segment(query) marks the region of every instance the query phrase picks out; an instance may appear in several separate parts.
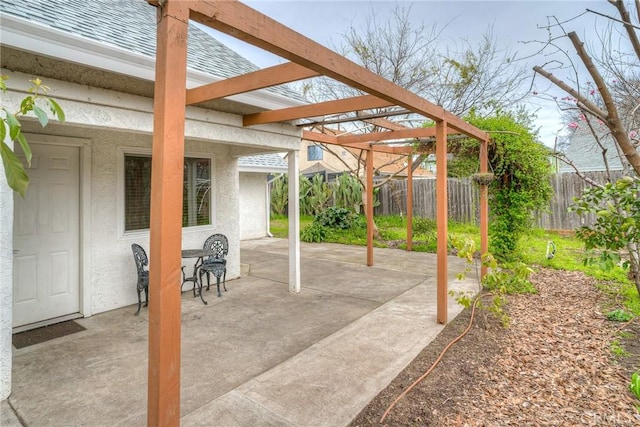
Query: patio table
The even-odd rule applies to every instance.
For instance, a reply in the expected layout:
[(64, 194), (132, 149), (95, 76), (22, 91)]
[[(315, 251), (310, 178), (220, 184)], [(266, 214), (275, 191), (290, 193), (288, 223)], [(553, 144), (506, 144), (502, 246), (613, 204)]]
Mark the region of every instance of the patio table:
[(181, 286), (181, 290), (186, 282), (192, 282), (193, 286), (194, 298), (196, 294), (196, 286), (198, 290), (200, 298), (205, 305), (209, 304), (203, 299), (202, 289), (203, 287), (201, 282), (198, 278), (198, 270), (202, 264), (205, 257), (211, 256), (215, 255), (213, 251), (204, 249), (183, 249), (181, 253), (183, 258), (196, 258), (193, 268), (191, 277), (187, 277), (184, 270), (185, 267), (182, 268), (183, 280)]

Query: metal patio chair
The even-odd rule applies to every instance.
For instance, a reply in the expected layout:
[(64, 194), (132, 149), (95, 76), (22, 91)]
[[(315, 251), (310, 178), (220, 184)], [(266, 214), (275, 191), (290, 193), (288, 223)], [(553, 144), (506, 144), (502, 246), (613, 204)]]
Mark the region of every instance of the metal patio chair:
[(220, 279), (223, 278), (223, 287), (226, 293), (226, 260), (225, 258), (228, 253), (229, 246), (227, 237), (222, 234), (214, 234), (207, 238), (203, 246), (203, 250), (212, 251), (214, 255), (205, 258), (199, 268), (200, 283), (202, 283), (202, 277), (205, 273), (207, 276), (207, 291), (210, 287), (210, 274), (213, 274), (216, 278), (218, 297), (222, 296), (220, 289)]
[(149, 276), (149, 272), (147, 268), (149, 263), (147, 255), (144, 249), (139, 245), (134, 243), (131, 246), (137, 270), (137, 286), (138, 304), (138, 308), (135, 315), (139, 315), (142, 304), (141, 295), (143, 289), (145, 294), (145, 307), (148, 307), (148, 296)]

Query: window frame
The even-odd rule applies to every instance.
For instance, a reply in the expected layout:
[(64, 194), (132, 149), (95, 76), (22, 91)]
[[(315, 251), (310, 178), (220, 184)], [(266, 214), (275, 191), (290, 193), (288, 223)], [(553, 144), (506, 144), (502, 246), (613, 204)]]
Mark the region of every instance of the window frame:
[[(147, 148), (131, 147), (118, 147), (117, 187), (118, 209), (117, 208), (118, 233), (121, 238), (127, 237), (144, 236), (148, 236), (150, 229), (126, 230), (125, 227), (125, 156), (146, 156), (151, 157), (153, 151)], [(215, 156), (211, 153), (207, 153), (191, 151), (185, 151), (184, 158), (195, 158), (208, 159), (210, 162), (210, 169), (211, 183), (209, 211), (210, 224), (182, 227), (183, 232), (199, 232), (205, 230), (215, 229), (216, 225), (216, 187)]]

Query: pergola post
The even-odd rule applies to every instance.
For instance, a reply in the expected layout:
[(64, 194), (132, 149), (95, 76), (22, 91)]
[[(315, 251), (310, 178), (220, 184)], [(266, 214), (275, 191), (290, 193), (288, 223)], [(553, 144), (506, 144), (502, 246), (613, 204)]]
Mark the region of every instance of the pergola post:
[[(479, 209), (480, 225), (481, 256), (488, 252), (488, 185), (483, 183), (480, 187), (480, 205)], [(488, 140), (484, 140), (480, 141), (480, 173), (488, 173)], [(487, 273), (487, 268), (485, 265), (481, 265), (481, 281)]]
[(443, 324), (447, 324), (448, 312), (448, 250), (447, 246), (448, 240), (448, 209), (447, 202), (448, 198), (447, 189), (447, 122), (439, 120), (436, 124), (436, 194), (437, 198), (436, 205), (437, 239), (437, 322)]
[(181, 316), (180, 273), (181, 259), (184, 147), (187, 47), (189, 8), (183, 2), (170, 1), (157, 9), (158, 16), (152, 159), (150, 222), (149, 344), (148, 365), (148, 402), (147, 425), (152, 426), (177, 426), (180, 422)]
[(413, 155), (409, 154), (407, 162), (407, 192), (406, 196), (407, 212), (407, 235), (406, 250), (411, 252), (412, 248), (412, 235), (413, 233), (412, 228), (413, 206)]
[(373, 235), (374, 227), (373, 216), (374, 212), (373, 203), (374, 205), (373, 196), (373, 162), (374, 152), (371, 148), (367, 151), (366, 160), (366, 207), (367, 229), (367, 266), (373, 266)]
[(299, 151), (292, 150), (287, 153), (288, 169), (288, 222), (289, 230), (288, 234), (289, 242), (289, 292), (300, 292), (301, 283), (300, 266), (300, 221), (299, 198)]

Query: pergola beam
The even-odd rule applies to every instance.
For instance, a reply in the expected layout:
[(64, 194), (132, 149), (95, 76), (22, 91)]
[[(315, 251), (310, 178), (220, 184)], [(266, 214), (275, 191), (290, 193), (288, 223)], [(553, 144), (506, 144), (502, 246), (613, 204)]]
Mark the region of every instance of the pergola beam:
[(392, 121), (385, 118), (371, 118), (369, 119), (363, 119), (362, 121), (373, 125), (379, 127), (391, 130), (402, 130), (408, 128), (400, 124)]
[(186, 99), (186, 104), (191, 105), (210, 100), (222, 98), (238, 94), (305, 79), (318, 76), (320, 74), (294, 63), (285, 63), (235, 77), (229, 78), (225, 80), (187, 90)]
[[(468, 135), (481, 140), (487, 139), (486, 133), (470, 125), (460, 118), (446, 111), (443, 107), (436, 105), (376, 74), (354, 63), (348, 59), (251, 8), (237, 1), (207, 1), (190, 1), (191, 19), (291, 61), (379, 98), (388, 101), (389, 105), (397, 105), (438, 122), (446, 120), (450, 126)], [(362, 110), (367, 108), (356, 108)]]
[(365, 121), (369, 119), (384, 118), (392, 117), (393, 116), (411, 114), (411, 111), (404, 109), (399, 110), (383, 111), (381, 112), (364, 114), (360, 111), (356, 112), (356, 116), (352, 117), (344, 117), (340, 118), (309, 122), (301, 123), (296, 126), (300, 127), (321, 126), (325, 125), (335, 124), (358, 121)]
[(414, 151), (412, 146), (400, 146), (376, 145), (369, 142), (341, 142), (340, 137), (329, 135), (319, 132), (308, 131), (304, 130), (301, 139), (310, 141), (356, 149), (371, 150), (378, 152), (382, 152), (394, 154), (408, 154)]
[[(366, 133), (362, 134), (338, 136), (338, 143), (371, 142), (395, 140), (417, 138), (436, 137), (436, 130), (434, 126), (430, 128), (405, 128), (401, 130), (394, 130), (382, 132)], [(459, 134), (459, 132), (453, 129), (447, 129), (447, 134)]]
[(347, 112), (386, 107), (394, 105), (390, 102), (371, 95), (364, 95), (351, 98), (337, 100), (327, 101), (319, 103), (268, 111), (243, 116), (243, 125), (248, 126), (260, 124), (280, 122), (310, 117), (314, 117)]

